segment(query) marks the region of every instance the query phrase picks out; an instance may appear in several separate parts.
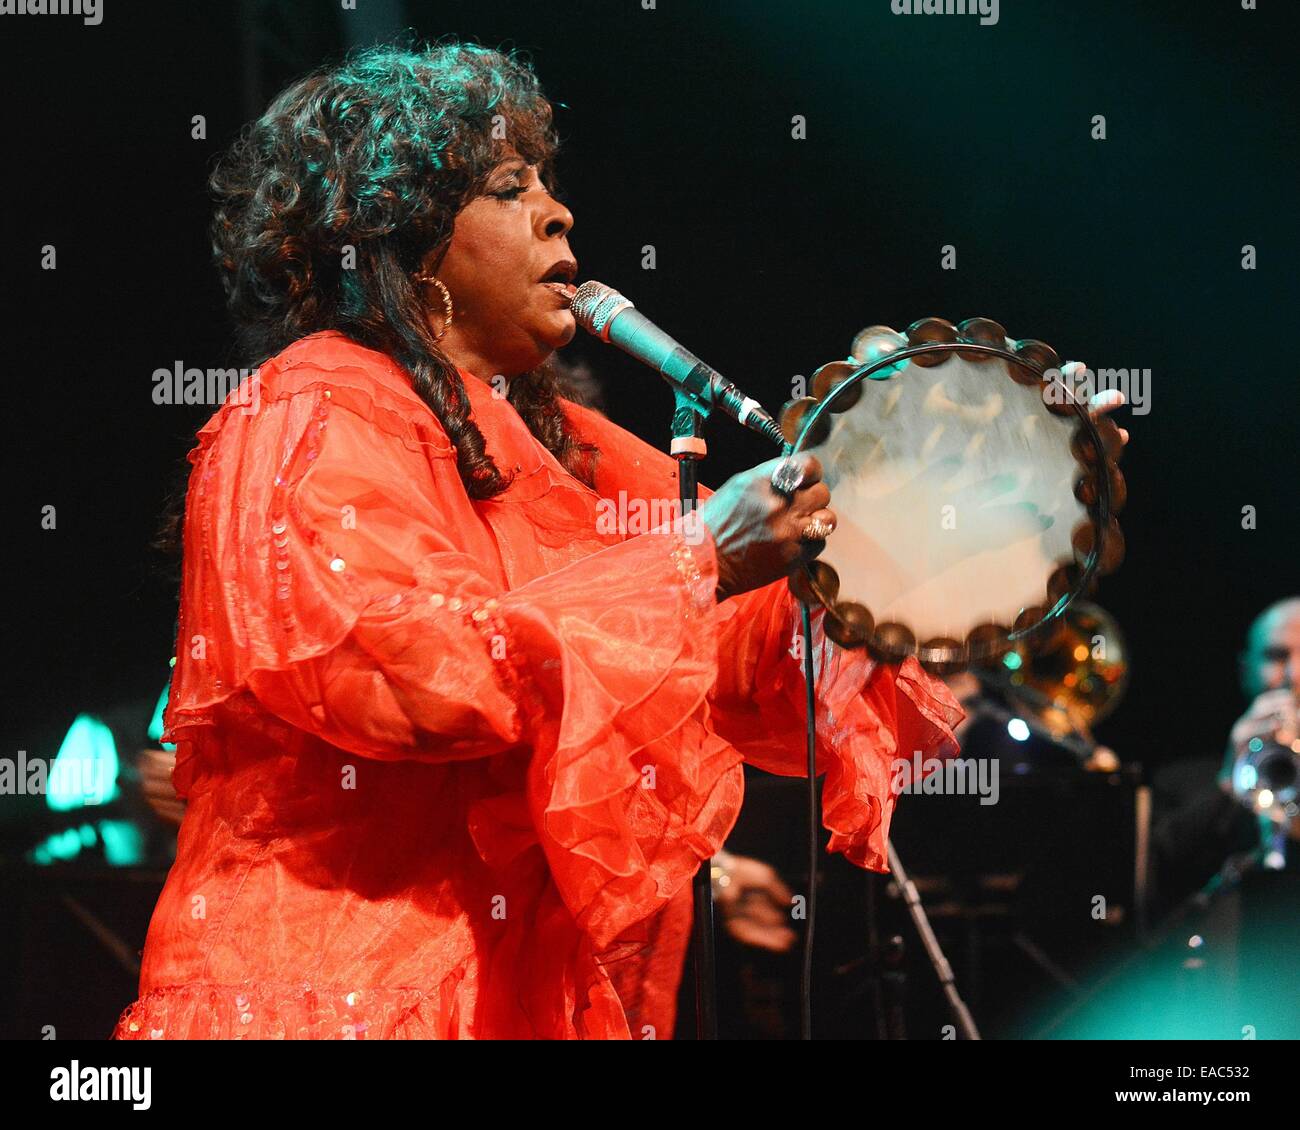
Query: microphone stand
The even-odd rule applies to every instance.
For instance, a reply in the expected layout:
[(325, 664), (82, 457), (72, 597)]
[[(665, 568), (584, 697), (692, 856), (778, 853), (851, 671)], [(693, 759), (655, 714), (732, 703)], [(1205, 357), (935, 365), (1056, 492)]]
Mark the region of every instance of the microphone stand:
[[(691, 951), (694, 972), (697, 1040), (716, 1040), (718, 1036), (717, 984), (712, 887), (712, 858), (702, 860), (693, 880), (693, 917)], [(694, 513), (698, 506), (698, 465), (707, 453), (707, 445), (703, 437), (703, 424), (709, 409), (679, 387), (674, 387), (675, 406), (672, 421), (670, 453), (678, 465), (679, 500), (683, 517)]]
[(897, 885), (936, 975), (950, 1012), (963, 1039), (980, 1040), (980, 1035), (973, 1018), (958, 990), (953, 972), (932, 929), (916, 888), (910, 879), (893, 844), (890, 840), (887, 847), (890, 870)]

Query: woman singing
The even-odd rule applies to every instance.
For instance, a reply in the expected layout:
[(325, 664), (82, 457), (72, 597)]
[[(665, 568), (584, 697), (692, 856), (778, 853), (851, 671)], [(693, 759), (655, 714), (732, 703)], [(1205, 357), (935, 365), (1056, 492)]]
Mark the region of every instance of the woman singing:
[[(803, 485), (778, 494), (769, 463), (732, 479), (702, 503), (699, 525), (679, 518), (648, 534), (612, 528), (602, 498), (671, 503), (678, 496), (674, 461), (558, 393), (546, 361), (573, 336), (571, 214), (551, 193), (555, 144), (550, 108), (526, 65), (480, 46), (445, 45), (421, 52), (376, 48), (289, 86), (222, 160), (215, 172), (214, 254), (243, 343), (260, 370), (199, 432), (186, 496), (180, 626), (166, 732), (178, 748), (175, 785), (188, 802), (174, 863), (149, 927), (139, 994), (114, 1031), (121, 1038), (667, 1038), (690, 923), (690, 878), (730, 831), (742, 803), (742, 762), (791, 776), (804, 769), (804, 689), (794, 641), (799, 614), (782, 578), (819, 549), (835, 519), (815, 459), (802, 457)], [(825, 643), (816, 620), (824, 820), (834, 848), (865, 868), (884, 870), (893, 757), (951, 752), (956, 702), (912, 660), (894, 669)]]

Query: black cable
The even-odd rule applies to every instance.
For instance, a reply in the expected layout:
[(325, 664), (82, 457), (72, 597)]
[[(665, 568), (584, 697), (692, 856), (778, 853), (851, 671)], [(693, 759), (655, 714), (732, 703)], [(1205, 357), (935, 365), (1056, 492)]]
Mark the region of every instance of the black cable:
[[(692, 965), (694, 974), (697, 1021), (696, 1039), (703, 1041), (718, 1040), (718, 1014), (714, 911), (711, 881), (712, 858), (705, 858), (701, 862), (692, 881), (693, 915), (691, 942)], [(678, 458), (679, 498), (684, 516), (698, 510), (698, 462), (694, 457)], [(675, 436), (678, 421), (674, 419)]]
[(812, 1040), (812, 962), (815, 919), (819, 837), (819, 826), (816, 781), (816, 761), (815, 672), (812, 650), (811, 616), (808, 605), (800, 601), (803, 638), (803, 654), (806, 694), (807, 732), (808, 861), (809, 871), (806, 928), (804, 938), (804, 955), (801, 985), (801, 1040)]

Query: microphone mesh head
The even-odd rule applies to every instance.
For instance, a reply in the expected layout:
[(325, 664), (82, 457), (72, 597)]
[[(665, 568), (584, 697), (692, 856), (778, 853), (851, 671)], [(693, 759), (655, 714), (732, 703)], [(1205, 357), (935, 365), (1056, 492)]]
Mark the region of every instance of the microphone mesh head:
[(579, 286), (571, 302), (571, 309), (577, 323), (588, 332), (608, 342), (607, 330), (615, 315), (633, 304), (617, 291), (595, 280), (587, 280)]

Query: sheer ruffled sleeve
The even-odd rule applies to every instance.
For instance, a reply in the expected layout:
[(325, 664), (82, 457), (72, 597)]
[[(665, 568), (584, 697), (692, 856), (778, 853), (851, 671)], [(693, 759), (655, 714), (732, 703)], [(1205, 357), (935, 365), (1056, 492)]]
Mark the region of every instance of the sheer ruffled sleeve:
[[(245, 689), (290, 724), (366, 757), (444, 759), (486, 756), (535, 741), (543, 713), (562, 705), (569, 726), (615, 714), (627, 735), (656, 732), (666, 725), (653, 692), (707, 676), (712, 630), (697, 631), (696, 619), (711, 629), (716, 565), (710, 540), (691, 546), (678, 534), (654, 534), (623, 542), (510, 592), (491, 578), (496, 553), (464, 492), (446, 436), (419, 433), (381, 417), (379, 406), (358, 401), (336, 382), (263, 403), (255, 416), (230, 415), (197, 463), (187, 521), (187, 561), (178, 683), (168, 714), (170, 732), (181, 730), (214, 703)], [(645, 643), (631, 664), (624, 645), (630, 638)], [(567, 680), (582, 694), (575, 700), (561, 684)]]
[[(820, 608), (812, 617), (818, 736), (817, 769), (825, 774), (822, 797), (823, 823), (831, 833), (829, 850), (838, 851), (858, 865), (877, 871), (887, 871), (886, 843), (898, 785), (910, 780), (913, 753), (920, 752), (926, 760), (956, 755), (958, 748), (953, 730), (964, 714), (945, 684), (924, 671), (913, 658), (898, 666), (875, 664), (865, 651), (841, 649), (824, 635)], [(716, 730), (739, 748), (748, 762), (773, 774), (806, 776), (806, 709), (801, 618), (785, 581), (725, 601), (719, 633), (719, 678), (710, 696)]]
[[(914, 659), (899, 666), (875, 665), (865, 652), (844, 650), (824, 637), (820, 610), (813, 615), (814, 661), (817, 673), (818, 771), (824, 773), (823, 821), (832, 834), (830, 846), (862, 867), (887, 870), (885, 843), (896, 796), (890, 785), (908, 781), (914, 750), (931, 760), (959, 752), (952, 730), (964, 714), (943, 682), (925, 672)], [(806, 776), (806, 708), (798, 606), (783, 581), (729, 599), (719, 606), (718, 677), (709, 697), (712, 726), (755, 767), (781, 775)], [(598, 488), (610, 498), (624, 490), (633, 498), (674, 499), (677, 482), (672, 459), (587, 409), (570, 404), (568, 412), (576, 427), (601, 447)], [(713, 493), (701, 486), (701, 502)]]
[(527, 783), (472, 811), (470, 831), (486, 861), (502, 866), (528, 842), (541, 842), (565, 902), (599, 945), (663, 906), (724, 838), (739, 802), (738, 757), (704, 727), (706, 696), (716, 674), (716, 562), (712, 542), (661, 531), (619, 542), (517, 588), (505, 588), (494, 539), (463, 490), (450, 444), (432, 416), (389, 405), (363, 375), (338, 370), (265, 389), (256, 414), (227, 410), (201, 434), (186, 515), (186, 560), (177, 671), (167, 716), (169, 739), (183, 743), (191, 727), (208, 725), (214, 705), (246, 693), (274, 716), (333, 745), (365, 757), (442, 762), (521, 751), (527, 759)]

